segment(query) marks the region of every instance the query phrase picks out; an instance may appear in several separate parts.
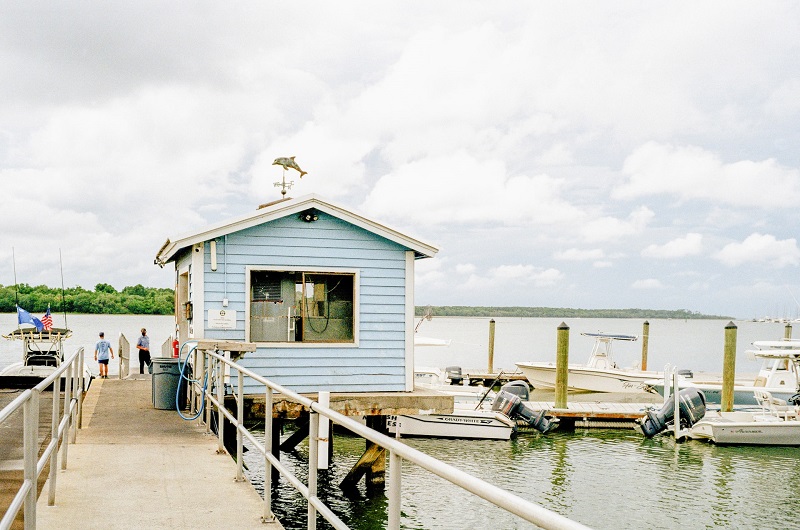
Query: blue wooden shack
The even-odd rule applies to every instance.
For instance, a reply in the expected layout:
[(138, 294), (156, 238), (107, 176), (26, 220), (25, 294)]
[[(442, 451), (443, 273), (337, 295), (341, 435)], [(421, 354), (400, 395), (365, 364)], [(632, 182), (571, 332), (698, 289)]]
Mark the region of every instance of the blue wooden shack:
[[(309, 195), (295, 199), (288, 198), (261, 206), (254, 212), (166, 241), (154, 260), (160, 267), (174, 262), (176, 281), (176, 332), (181, 343), (191, 339), (224, 339), (257, 343), (257, 351), (246, 355), (240, 362), (255, 372), (298, 392), (374, 392), (413, 391), (414, 261), (436, 255), (437, 248), (317, 196)], [(248, 385), (246, 392), (261, 392), (263, 388)]]

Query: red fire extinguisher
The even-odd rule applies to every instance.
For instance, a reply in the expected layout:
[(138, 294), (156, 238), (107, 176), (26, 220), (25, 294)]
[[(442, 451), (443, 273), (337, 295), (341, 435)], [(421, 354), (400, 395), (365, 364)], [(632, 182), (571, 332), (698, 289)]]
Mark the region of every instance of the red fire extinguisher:
[(179, 342), (176, 338), (172, 343), (173, 351), (173, 357), (178, 359), (179, 355)]

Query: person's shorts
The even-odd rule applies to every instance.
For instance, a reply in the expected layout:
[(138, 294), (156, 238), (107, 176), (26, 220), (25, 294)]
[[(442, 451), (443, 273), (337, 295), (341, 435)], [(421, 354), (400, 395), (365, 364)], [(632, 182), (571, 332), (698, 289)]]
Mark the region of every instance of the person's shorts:
[(97, 361), (99, 362), (97, 363), (101, 364), (108, 365), (109, 361), (109, 359), (102, 359)]

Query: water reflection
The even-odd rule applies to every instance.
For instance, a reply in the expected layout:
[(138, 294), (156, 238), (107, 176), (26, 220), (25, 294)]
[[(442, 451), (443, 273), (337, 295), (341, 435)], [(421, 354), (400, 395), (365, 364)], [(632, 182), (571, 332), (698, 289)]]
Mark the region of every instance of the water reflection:
[[(580, 429), (573, 433), (523, 434), (510, 442), (427, 439), (403, 439), (407, 444), (470, 473), (596, 529), (637, 529), (675, 526), (693, 528), (769, 528), (782, 529), (795, 527), (796, 492), (800, 485), (800, 448), (719, 447), (694, 440), (677, 445), (671, 437), (661, 435), (647, 441), (633, 431)], [(531, 528), (528, 524), (410, 464), (403, 461), (402, 527), (434, 529), (492, 528)], [(385, 527), (387, 504), (385, 495), (368, 498), (362, 482), (358, 496), (346, 497), (337, 486), (364, 451), (364, 440), (338, 433), (334, 445), (334, 459), (329, 470), (320, 472), (319, 493), (345, 522), (357, 529), (376, 529)], [(275, 487), (275, 509), (286, 528), (305, 528), (306, 502), (283, 481)], [(305, 478), (308, 446), (304, 442), (292, 453), (280, 455), (282, 462)], [(260, 488), (264, 478), (260, 460), (252, 450), (247, 453), (250, 480)], [(320, 522), (319, 528), (330, 527)]]

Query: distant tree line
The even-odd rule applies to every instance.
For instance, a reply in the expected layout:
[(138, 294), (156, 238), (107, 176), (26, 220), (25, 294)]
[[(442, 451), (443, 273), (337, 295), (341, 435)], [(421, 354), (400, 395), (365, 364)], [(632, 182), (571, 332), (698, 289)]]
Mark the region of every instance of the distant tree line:
[(107, 283), (98, 283), (92, 292), (79, 286), (64, 289), (52, 288), (42, 285), (33, 287), (27, 284), (20, 284), (16, 286), (0, 286), (0, 312), (15, 312), (16, 299), (21, 307), (37, 316), (44, 313), (49, 305), (53, 314), (62, 312), (93, 314), (143, 314), (166, 315), (174, 314), (174, 290), (167, 288), (152, 288), (139, 285), (124, 287), (120, 292)]
[(625, 309), (585, 309), (534, 307), (497, 307), (475, 306), (417, 306), (414, 313), (419, 317), (423, 316), (429, 311), (435, 316), (482, 317), (542, 317), (565, 318), (638, 318), (669, 319), (732, 319), (732, 317), (717, 315), (707, 315), (683, 309), (671, 310), (658, 310), (633, 308)]

